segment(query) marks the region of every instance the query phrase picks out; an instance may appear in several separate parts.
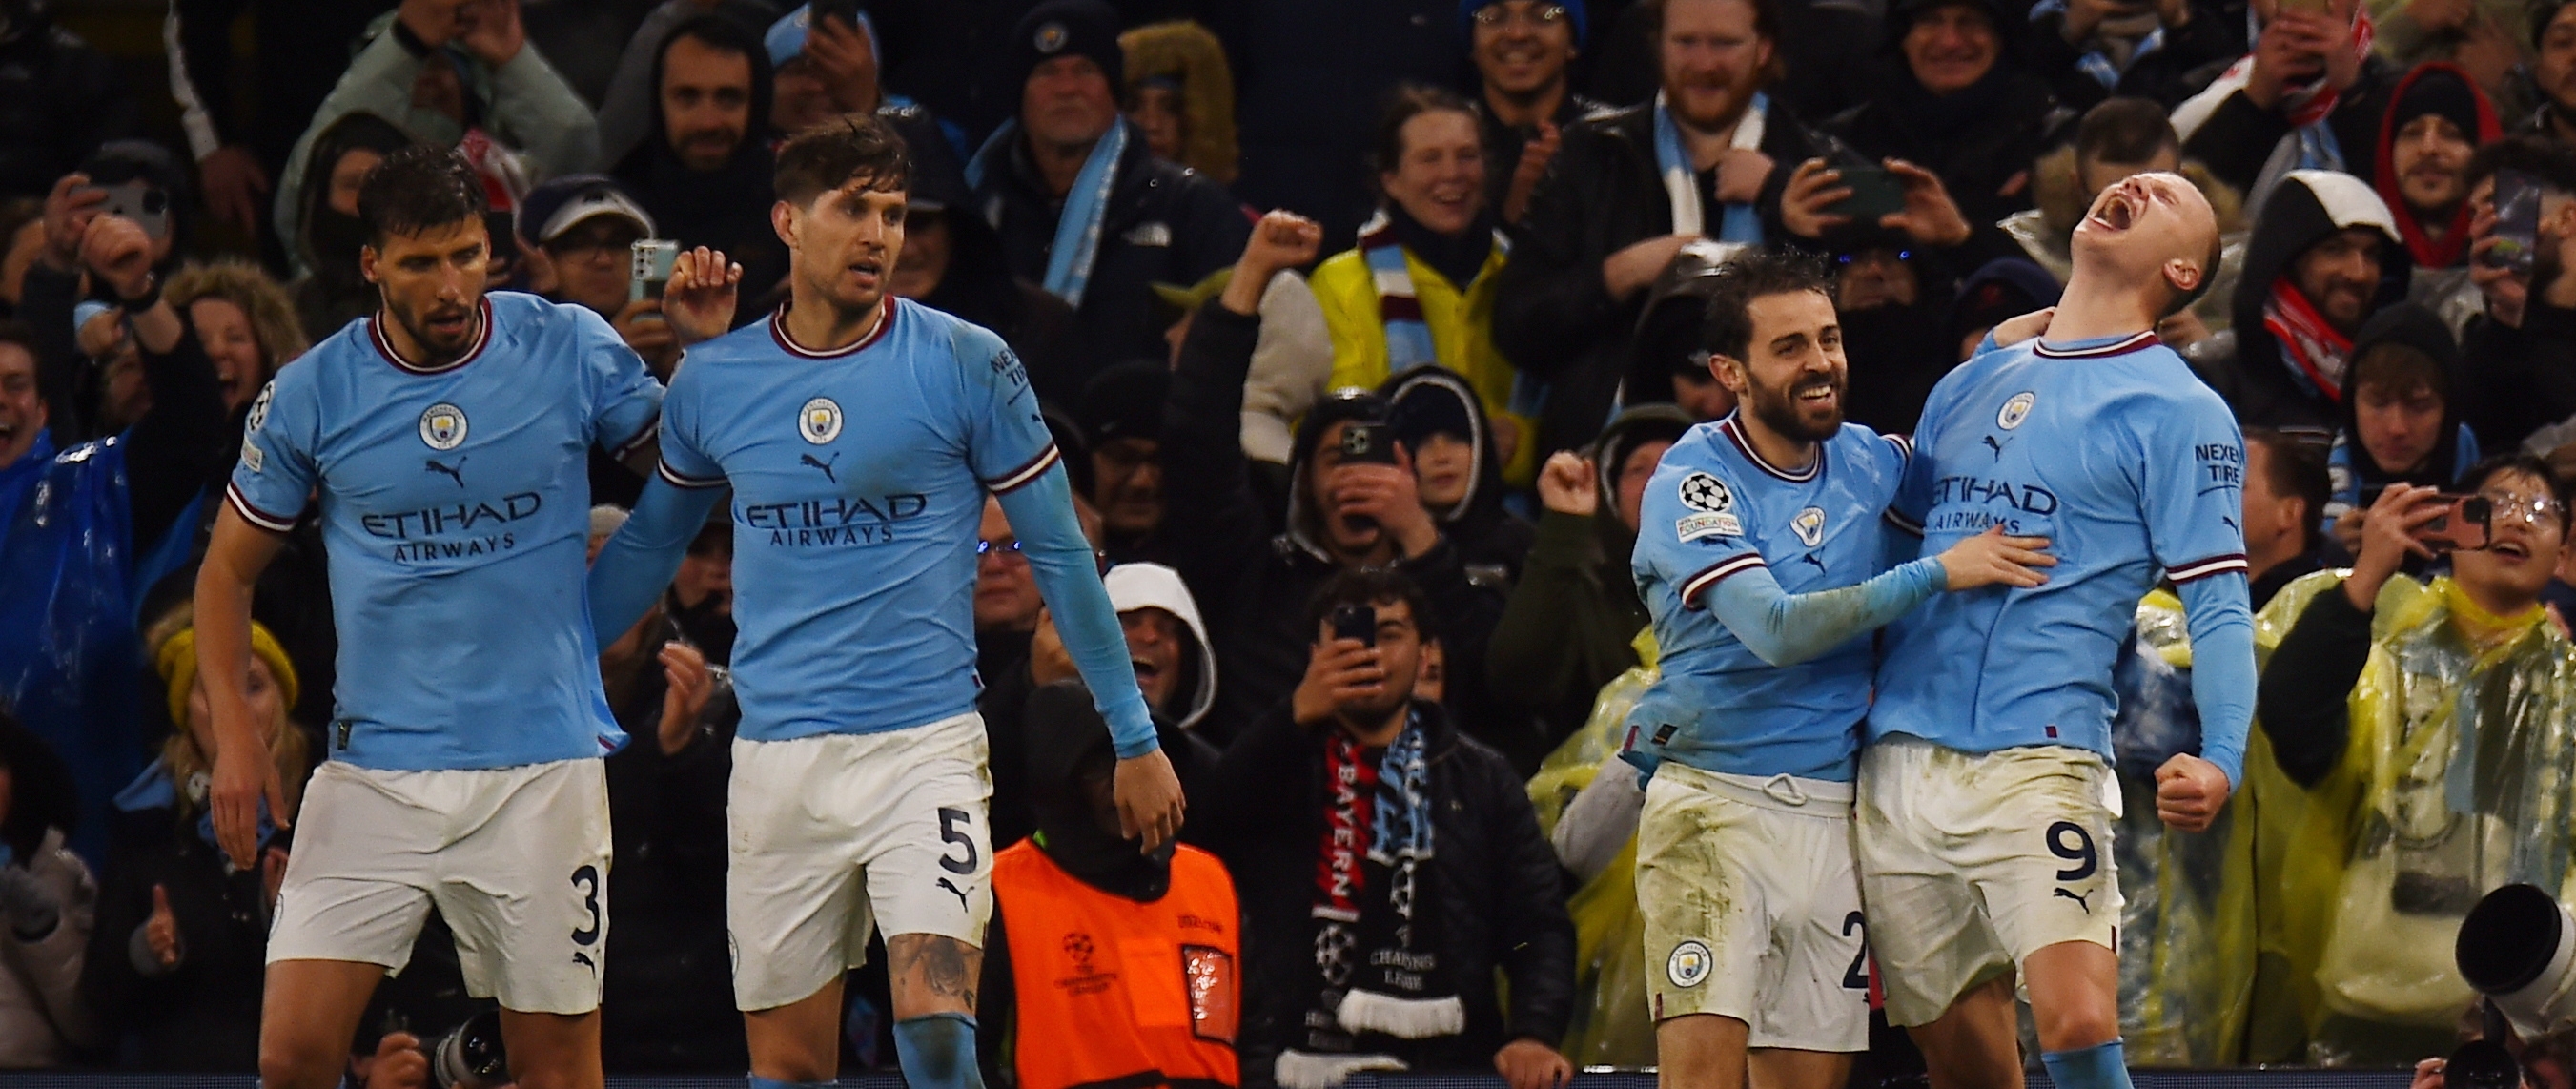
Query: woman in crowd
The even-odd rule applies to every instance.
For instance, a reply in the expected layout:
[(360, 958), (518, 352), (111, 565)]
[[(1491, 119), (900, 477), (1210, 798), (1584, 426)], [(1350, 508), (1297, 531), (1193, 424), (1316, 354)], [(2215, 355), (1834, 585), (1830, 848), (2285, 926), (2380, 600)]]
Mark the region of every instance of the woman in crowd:
[(1496, 458), (1508, 481), (1529, 482), (1535, 446), (1523, 441), (1531, 422), (1510, 412), (1515, 372), (1492, 343), (1493, 300), (1507, 250), (1485, 198), (1485, 164), (1478, 118), (1464, 99), (1449, 91), (1410, 85), (1396, 91), (1381, 122), (1373, 154), (1383, 197), (1378, 215), (1362, 227), (1357, 248), (1331, 257), (1318, 266), (1310, 282), (1322, 307), (1334, 349), (1332, 387), (1372, 387), (1418, 366), (1438, 365), (1460, 374), (1474, 387), (1495, 432)]
[(291, 287), (303, 329), (324, 337), (376, 309), (377, 295), (358, 270), (358, 251), (366, 239), (357, 212), (357, 191), (367, 172), (386, 155), (414, 141), (398, 127), (371, 113), (351, 113), (337, 120), (315, 137), (300, 195), (303, 206), (295, 228), (293, 258), (299, 274)]
[(230, 259), (182, 269), (164, 289), (174, 305), (181, 310), (215, 369), (226, 413), (241, 413), (279, 368), (309, 347), (306, 334), (285, 291), (252, 264)]
[[(262, 861), (256, 871), (234, 871), (216, 845), (207, 800), (215, 739), (208, 699), (199, 677), (192, 605), (182, 602), (146, 632), (174, 727), (150, 768), (118, 794), (98, 920), (82, 979), (83, 991), (116, 1037), (131, 1033), (145, 1069), (180, 1071), (252, 1071), (258, 1068), (259, 1023), (268, 921), (287, 860), (287, 839), (262, 810)], [(288, 717), (299, 694), (299, 675), (285, 651), (264, 625), (254, 623), (246, 698), (260, 723), (292, 817), (310, 766), (310, 739)]]

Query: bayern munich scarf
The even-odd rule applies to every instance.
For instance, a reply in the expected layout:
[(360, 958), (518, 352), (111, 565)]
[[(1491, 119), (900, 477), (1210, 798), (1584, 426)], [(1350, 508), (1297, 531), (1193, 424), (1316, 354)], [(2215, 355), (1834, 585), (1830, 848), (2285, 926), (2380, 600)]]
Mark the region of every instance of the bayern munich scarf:
[(1414, 1040), (1455, 1034), (1465, 1029), (1464, 1008), (1439, 958), (1440, 927), (1431, 887), (1434, 834), (1426, 739), (1416, 716), (1373, 763), (1359, 744), (1337, 729), (1324, 744), (1327, 792), (1311, 913), (1314, 1005), (1298, 1051), (1342, 1055), (1373, 1050), (1368, 1037)]
[(2276, 339), (2283, 362), (2299, 385), (2336, 403), (2341, 401), (2343, 383), (2347, 373), (2352, 341), (2336, 330), (2311, 304), (2286, 275), (2276, 279), (2264, 305), (2264, 328)]
[[(1387, 353), (1387, 375), (1397, 375), (1423, 365), (1440, 364), (1432, 334), (1417, 297), (1406, 251), (1398, 239), (1395, 224), (1387, 211), (1381, 209), (1359, 229), (1359, 246), (1379, 301), (1379, 315)], [(1493, 245), (1497, 251), (1508, 249), (1508, 241), (1501, 229), (1493, 229)], [(1457, 287), (1463, 295), (1470, 285), (1460, 283)]]
[[(1116, 168), (1128, 141), (1128, 124), (1120, 119), (1094, 145), (1065, 198), (1053, 238), (1042, 288), (1078, 310), (1094, 267), (1111, 196), (1117, 180)], [(1021, 129), (1016, 118), (1001, 125), (968, 162), (966, 172), (969, 188), (981, 190), (985, 178), (998, 168), (1017, 145)]]
[[(1706, 219), (1693, 165), (1677, 121), (1671, 115), (1665, 95), (1659, 91), (1654, 101), (1653, 126), (1656, 157), (1671, 208), (1674, 234), (1689, 236), (1706, 235)], [(1764, 239), (1759, 213), (1752, 204), (1729, 203), (1723, 206), (1719, 231), (1714, 237), (1720, 242), (1760, 245)], [(1768, 97), (1757, 91), (1736, 126), (1729, 146), (1735, 150), (1758, 150), (1765, 135)]]

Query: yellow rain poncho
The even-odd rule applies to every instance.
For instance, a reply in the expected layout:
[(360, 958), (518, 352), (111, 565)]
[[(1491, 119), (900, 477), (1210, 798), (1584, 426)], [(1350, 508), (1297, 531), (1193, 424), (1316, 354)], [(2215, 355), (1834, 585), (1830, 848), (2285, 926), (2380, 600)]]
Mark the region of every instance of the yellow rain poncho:
[[(1614, 863), (1581, 887), (1568, 902), (1577, 933), (1577, 987), (1573, 1021), (1561, 1053), (1577, 1065), (1652, 1066), (1656, 1060), (1653, 1023), (1646, 1008), (1643, 923), (1635, 892), (1635, 845), (1633, 835)], [(1632, 640), (1641, 662), (1602, 687), (1588, 721), (1545, 759), (1527, 786), (1544, 834), (1552, 836), (1566, 806), (1617, 754), (1624, 738), (1626, 718), (1636, 701), (1658, 677), (1658, 647), (1649, 627)], [(1626, 764), (1618, 764), (1613, 773), (1632, 773)]]
[[(2305, 1023), (2308, 1061), (2331, 1064), (2407, 1061), (2421, 1056), (2406, 1051), (2450, 1034), (2474, 998), (2452, 962), (2459, 921), (2483, 894), (2508, 883), (2529, 882), (2568, 896), (2571, 802), (2576, 802), (2576, 650), (2536, 609), (2512, 619), (2485, 614), (2446, 577), (2425, 585), (2399, 575), (2383, 586), (2374, 607), (2369, 658), (2349, 698), (2350, 727), (2343, 755), (2315, 786), (2304, 789), (2281, 773), (2266, 744), (2251, 754), (2248, 779), (2257, 804), (2262, 994), (2291, 996)], [(2342, 573), (2321, 571), (2290, 584), (2257, 618), (2258, 645), (2268, 654), (2318, 593), (2337, 591)], [(2284, 1026), (2258, 1026), (2256, 1040), (2278, 1045)]]

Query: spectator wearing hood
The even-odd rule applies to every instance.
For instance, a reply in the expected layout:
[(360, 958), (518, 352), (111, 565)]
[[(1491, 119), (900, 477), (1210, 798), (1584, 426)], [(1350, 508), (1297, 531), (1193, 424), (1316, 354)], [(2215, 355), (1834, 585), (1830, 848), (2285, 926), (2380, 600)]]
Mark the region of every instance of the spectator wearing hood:
[(1463, 98), (1446, 90), (1406, 85), (1391, 96), (1372, 151), (1382, 198), (1378, 214), (1362, 229), (1356, 246), (1318, 264), (1311, 281), (1335, 349), (1330, 386), (1373, 388), (1421, 366), (1438, 366), (1465, 377), (1482, 402), (1482, 415), (1493, 421), (1497, 455), (1507, 477), (1527, 481), (1533, 468), (1532, 420), (1511, 412), (1516, 373), (1493, 343), (1494, 301), (1509, 247), (1494, 218), (1485, 183), (1490, 170), (1475, 111)]
[[(1676, 405), (1651, 404), (1630, 408), (1612, 421), (1588, 451), (1556, 453), (1542, 468), (1537, 487), (1544, 510), (1520, 579), (1510, 594), (1482, 665), (1496, 705), (1539, 723), (1542, 753), (1583, 725), (1602, 686), (1640, 663), (1632, 641), (1651, 619), (1629, 573), (1642, 492), (1664, 452), (1696, 422)], [(1467, 671), (1475, 660), (1453, 657)]]
[(1100, 371), (1085, 387), (1075, 405), (1075, 416), (1088, 452), (1091, 469), (1084, 495), (1099, 514), (1103, 532), (1102, 550), (1112, 564), (1159, 559), (1169, 551), (1161, 535), (1165, 514), (1160, 453), (1165, 401), (1172, 373), (1165, 359), (1129, 360)]
[(2328, 437), (2342, 418), (2353, 340), (2374, 312), (2404, 299), (2406, 258), (2389, 211), (2366, 183), (2346, 173), (2303, 169), (2286, 174), (2254, 225), (2242, 274), (2234, 290), (2234, 356), (2195, 362), (2196, 371), (2229, 402), (2241, 423)]
[[(353, 110), (321, 128), (306, 142), (295, 218), (286, 244), (298, 274), (290, 283), (299, 319), (308, 332), (326, 337), (351, 322), (372, 315), (379, 305), (379, 293), (359, 272), (359, 252), (368, 237), (357, 212), (357, 193), (366, 173), (386, 156), (415, 142), (405, 131), (374, 113)], [(287, 221), (279, 220), (282, 234)]]
[[(753, 31), (722, 15), (703, 15), (678, 25), (661, 43), (654, 62), (651, 119), (645, 138), (610, 172), (647, 211), (664, 236), (686, 247), (706, 246), (721, 251), (743, 266), (742, 291), (747, 305), (771, 292), (786, 275), (787, 255), (772, 226), (771, 77), (767, 49)], [(766, 306), (751, 304), (738, 309), (737, 321), (752, 321), (766, 314)]]
[[(1715, 380), (1707, 365), (1702, 331), (1708, 300), (1717, 284), (1716, 279), (1731, 251), (1727, 247), (1702, 241), (1683, 248), (1654, 284), (1638, 324), (1630, 370), (1631, 375), (1669, 375), (1670, 399), (1701, 422), (1718, 419), (1735, 408), (1735, 395)], [(1665, 400), (1660, 387), (1631, 387), (1630, 399), (1641, 403)]]
[(1117, 110), (1116, 90), (1123, 85), (1117, 13), (1100, 0), (1048, 0), (1022, 17), (1004, 46), (1013, 60), (1011, 85), (1022, 88), (1022, 107), (976, 152), (965, 172), (985, 217), (999, 233), (1008, 266), (1064, 301), (1075, 310), (1079, 353), (1074, 366), (1030, 376), (1042, 396), (1069, 400), (1099, 367), (1124, 359), (1164, 354), (1163, 328), (1154, 322), (1152, 283), (1192, 283), (1233, 260), (1247, 235), (1245, 218), (1219, 183), (1156, 157)]
[(524, 155), (537, 178), (583, 169), (598, 157), (597, 127), (589, 106), (526, 40), (518, 0), (474, 4), (437, 0), (404, 4), (373, 27), (373, 37), (358, 51), (287, 158), (273, 210), (279, 240), (292, 251), (299, 239), (305, 180), (318, 137), (347, 114), (365, 112), (386, 119), (420, 142), (453, 147), (476, 129)]
[(2168, 111), (2193, 93), (2192, 76), (2197, 70), (2243, 55), (2241, 6), (2183, 0), (2156, 0), (2151, 4), (2126, 4), (2111, 0), (2046, 0), (2032, 10), (2022, 48), (2031, 71), (2046, 77), (2060, 104), (2082, 111), (2112, 96), (2140, 96)]
[[(1803, 125), (1763, 91), (1778, 78), (1779, 5), (1772, 0), (1665, 0), (1659, 40), (1661, 90), (1651, 102), (1587, 119), (1566, 130), (1554, 167), (1536, 189), (1527, 215), (1512, 228), (1513, 253), (1498, 282), (1493, 336), (1525, 380), (1548, 385), (1534, 457), (1585, 444), (1597, 434), (1625, 380), (1635, 377), (1660, 385), (1661, 373), (1633, 373), (1631, 340), (1649, 288), (1683, 245), (1703, 236), (1729, 244), (1812, 240), (1843, 226), (1825, 210), (1844, 195), (1825, 160), (1852, 161), (1858, 157)], [(1927, 240), (1956, 245), (1971, 234), (1933, 175), (1905, 166), (1909, 211), (1881, 221)]]
[(1589, 20), (1584, 0), (1460, 0), (1458, 16), (1479, 80), (1477, 112), (1488, 161), (1485, 180), (1486, 204), (1505, 223), (1516, 223), (1526, 211), (1531, 193), (1552, 163), (1566, 127), (1609, 106), (1577, 94), (1571, 89), (1570, 70), (1585, 42)]
[(106, 142), (130, 135), (138, 125), (138, 107), (115, 62), (76, 35), (54, 24), (42, 0), (11, 0), (0, 4), (0, 196), (39, 196)]
[(975, 212), (961, 174), (916, 171), (908, 188), (904, 244), (889, 282), (893, 293), (972, 322), (1002, 336), (1032, 376), (1063, 374), (1075, 369), (1076, 344), (1073, 309), (1038, 285), (1011, 272), (996, 232)]
[(2473, 324), (2463, 339), (2462, 398), (2467, 405), (2467, 419), (2485, 451), (2504, 452), (2519, 448), (2563, 462), (2565, 455), (2556, 453), (2576, 439), (2576, 376), (2576, 149), (2554, 140), (2515, 137), (2496, 146), (2494, 159), (2503, 167), (2521, 172), (2541, 189), (2537, 241), (2529, 274), (2509, 276), (2493, 288), (2522, 299), (2518, 321), (2504, 313), (2508, 308), (2491, 298), (2488, 317)]
[(2020, 256), (2036, 263), (2061, 286), (2072, 273), (2071, 235), (2101, 191), (2131, 175), (2153, 172), (2178, 173), (2193, 183), (2210, 203), (2223, 240), (2221, 273), (2191, 312), (2207, 327), (2226, 328), (2235, 268), (2243, 261), (2244, 208), (2236, 192), (2199, 163), (2183, 161), (2180, 141), (2162, 105), (2145, 98), (2119, 97), (2100, 101), (2085, 111), (2071, 143), (2053, 149), (2032, 163), (2031, 185), (2034, 207), (2006, 217), (1998, 226), (2020, 246)]
[(1958, 362), (1943, 338), (1952, 316), (1950, 281), (1931, 262), (1912, 251), (1889, 246), (1874, 246), (1835, 254), (1836, 308), (1847, 360), (1846, 420), (1888, 434), (1911, 434), (1933, 386)]
[[(157, 748), (158, 758), (117, 794), (94, 931), (82, 973), (82, 991), (113, 1039), (131, 1036), (146, 1070), (255, 1072), (268, 923), (289, 851), (289, 837), (263, 818), (260, 867), (236, 871), (216, 846), (207, 798), (215, 747), (213, 719), (198, 673), (192, 605), (184, 601), (154, 623), (142, 644), (156, 668), (173, 729)], [(284, 792), (290, 823), (312, 765), (310, 738), (288, 717), (299, 696), (299, 677), (290, 657), (265, 626), (253, 623), (246, 694)]]
[(2418, 276), (2464, 265), (2469, 257), (2470, 219), (2467, 167), (2476, 148), (2502, 135), (2494, 112), (2483, 93), (2461, 68), (2448, 62), (2427, 62), (2406, 73), (2398, 82), (2378, 137), (2373, 187), (2388, 208)]
[(2480, 457), (2479, 444), (2464, 422), (2454, 387), (2459, 352), (2447, 326), (2429, 309), (2410, 303), (2393, 306), (2374, 315), (2355, 338), (2343, 415), (2328, 460), (2334, 493), (2324, 512), (2337, 542), (2347, 551), (2358, 550), (2370, 506), (2380, 492), (2394, 483), (2446, 490)]
[(1185, 167), (1226, 186), (1234, 182), (1239, 173), (1239, 150), (1234, 116), (1235, 84), (1221, 41), (1205, 27), (1191, 20), (1178, 20), (1131, 28), (1118, 36), (1125, 69), (1125, 115), (1156, 157)]
[[(2067, 118), (2044, 81), (2024, 68), (2020, 60), (2018, 26), (1987, 0), (1900, 0), (1891, 4), (1876, 93), (1824, 126), (1870, 159), (1900, 158), (1932, 170), (1969, 224), (1991, 236), (1993, 223), (2030, 206), (2029, 165), (2051, 142), (2052, 131)], [(2004, 240), (1992, 237), (1981, 249), (2000, 250)]]
[[(1294, 622), (1306, 638), (1307, 661), (1294, 694), (1282, 693), (1227, 751), (1198, 798), (1195, 817), (1236, 876), (1250, 934), (1242, 1056), (1248, 1085), (1326, 1089), (1363, 1070), (1496, 1070), (1510, 1089), (1551, 1089), (1571, 1078), (1571, 1065), (1556, 1050), (1572, 1014), (1575, 954), (1560, 868), (1538, 825), (1519, 771), (1418, 686), (1426, 650), (1444, 641), (1438, 604), (1399, 569), (1343, 570), (1321, 585)], [(1343, 607), (1372, 616), (1372, 640), (1338, 636), (1331, 618)]]
[(599, 156), (590, 169), (606, 171), (614, 168), (645, 139), (652, 128), (651, 117), (657, 90), (655, 73), (662, 44), (678, 26), (709, 13), (724, 16), (749, 29), (771, 27), (780, 9), (770, 0), (663, 0), (634, 25), (596, 110), (600, 144)]
[(1411, 457), (1419, 497), (1451, 544), (1459, 551), (1470, 581), (1506, 594), (1517, 581), (1534, 538), (1533, 526), (1503, 508), (1504, 483), (1498, 446), (1477, 392), (1460, 376), (1441, 368), (1416, 368), (1384, 381), (1377, 392), (1387, 401), (1389, 430)]
[[(1236, 1051), (1244, 992), (1243, 927), (1233, 883), (1215, 854), (1174, 842), (1146, 854), (1137, 839), (1122, 835), (1113, 796), (1115, 758), (1109, 733), (1077, 678), (1043, 685), (1029, 696), (1030, 740), (1015, 761), (1037, 834), (998, 850), (992, 872), (994, 908), (985, 936), (977, 1024), (984, 1083), (1004, 1089), (1063, 1089), (1114, 1083), (1228, 1088), (1241, 1084)], [(1178, 590), (1178, 578), (1164, 570), (1159, 578)], [(994, 752), (996, 772), (1006, 754)]]
[[(1216, 758), (1217, 749), (1204, 739), (1209, 732), (1228, 737), (1233, 730), (1208, 730), (1218, 691), (1218, 660), (1197, 604), (1178, 572), (1159, 563), (1137, 562), (1113, 565), (1102, 579), (1120, 619), (1138, 681), (1159, 736), (1187, 790), (1194, 790)], [(1060, 721), (1041, 712), (1034, 702), (1049, 690), (1078, 677), (1052, 620), (1040, 607), (1024, 655), (985, 677), (989, 686), (980, 704), (992, 749), (995, 786), (991, 823), (994, 843), (1008, 845), (1038, 828), (1030, 801), (1033, 783), (1022, 778), (1026, 764), (1023, 754), (1047, 744), (1048, 724)]]
[(2206, 164), (2215, 176), (2246, 195), (2248, 206), (2263, 208), (2273, 186), (2290, 170), (2345, 170), (2371, 181), (2375, 165), (2370, 156), (2400, 68), (2371, 51), (2375, 29), (2360, 0), (2328, 0), (2316, 8), (2273, 0), (2254, 0), (2248, 7), (2260, 26), (2250, 52), (2173, 112), (2173, 125), (2183, 139), (2185, 157)]
[[(1321, 228), (1288, 212), (1266, 215), (1223, 292), (1193, 315), (1165, 403), (1161, 451), (1166, 539), (1174, 561), (1208, 616), (1227, 680), (1216, 717), (1220, 728), (1245, 723), (1282, 700), (1303, 673), (1311, 635), (1300, 618), (1302, 603), (1338, 570), (1394, 565), (1424, 586), (1448, 638), (1450, 661), (1480, 661), (1502, 597), (1469, 581), (1460, 552), (1421, 501), (1408, 459), (1380, 426), (1380, 437), (1394, 450), (1345, 451), (1352, 424), (1386, 422), (1385, 399), (1359, 390), (1328, 397), (1308, 410), (1292, 445), (1286, 502), (1267, 499), (1242, 448), (1239, 421), (1245, 383), (1261, 321), (1256, 291), (1279, 271), (1313, 259)], [(1473, 706), (1482, 684), (1452, 683), (1451, 703)]]

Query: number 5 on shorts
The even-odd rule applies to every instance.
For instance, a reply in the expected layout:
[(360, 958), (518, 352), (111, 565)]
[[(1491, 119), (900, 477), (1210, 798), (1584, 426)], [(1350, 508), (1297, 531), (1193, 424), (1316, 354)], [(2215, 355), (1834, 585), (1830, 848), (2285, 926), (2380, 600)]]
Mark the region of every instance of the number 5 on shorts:
[(942, 807), (937, 810), (940, 827), (940, 838), (945, 843), (961, 845), (966, 855), (962, 861), (943, 852), (940, 859), (941, 868), (958, 875), (971, 875), (976, 871), (980, 858), (974, 838), (963, 827), (972, 819), (969, 813), (958, 808)]

